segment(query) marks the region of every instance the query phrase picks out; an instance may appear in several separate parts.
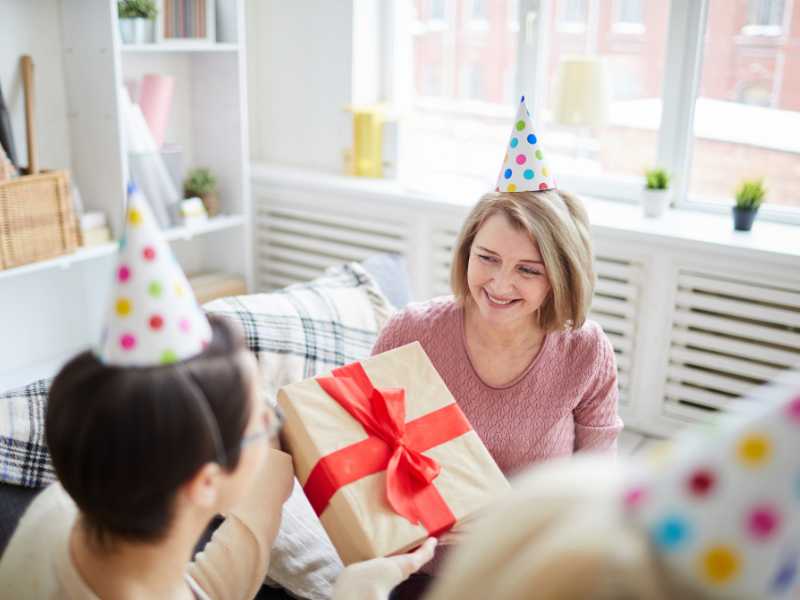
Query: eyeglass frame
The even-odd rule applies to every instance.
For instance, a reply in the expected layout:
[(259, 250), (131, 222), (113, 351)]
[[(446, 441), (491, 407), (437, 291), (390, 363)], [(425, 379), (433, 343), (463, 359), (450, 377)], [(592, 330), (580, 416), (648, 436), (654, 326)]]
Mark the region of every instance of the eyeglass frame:
[(275, 417), (263, 430), (243, 436), (240, 445), (240, 450), (266, 437), (270, 441), (277, 438), (285, 422), (285, 417), (282, 411), (278, 405), (274, 405), (268, 404), (268, 407), (272, 412)]

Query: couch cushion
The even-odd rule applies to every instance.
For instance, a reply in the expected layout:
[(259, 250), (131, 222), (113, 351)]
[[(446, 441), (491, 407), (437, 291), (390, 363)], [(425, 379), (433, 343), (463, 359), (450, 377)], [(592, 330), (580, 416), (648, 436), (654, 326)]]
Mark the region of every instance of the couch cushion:
[(22, 387), (0, 394), (0, 481), (31, 488), (39, 488), (54, 480), (55, 476), (44, 440), (44, 422), (47, 394), (52, 379), (43, 379)]

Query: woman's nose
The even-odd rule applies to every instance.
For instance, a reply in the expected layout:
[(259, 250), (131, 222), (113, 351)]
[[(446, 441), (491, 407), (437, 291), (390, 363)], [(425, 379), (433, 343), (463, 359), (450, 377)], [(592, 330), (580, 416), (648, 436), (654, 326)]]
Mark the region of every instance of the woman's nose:
[(513, 272), (506, 272), (505, 270), (499, 269), (495, 275), (492, 288), (494, 293), (500, 296), (512, 293), (514, 286), (514, 276)]

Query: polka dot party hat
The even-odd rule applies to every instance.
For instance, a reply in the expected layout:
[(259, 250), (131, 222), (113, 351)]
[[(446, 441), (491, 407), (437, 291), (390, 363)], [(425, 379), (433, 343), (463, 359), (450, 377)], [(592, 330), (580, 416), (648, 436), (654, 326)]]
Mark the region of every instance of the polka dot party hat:
[(98, 353), (101, 360), (107, 364), (136, 367), (152, 366), (177, 362), (199, 354), (211, 340), (211, 328), (167, 242), (163, 237), (143, 194), (131, 183), (128, 189), (128, 202), (124, 234), (120, 242), (118, 261), (106, 328)]
[(800, 371), (783, 375), (779, 381), (752, 394), (749, 400), (755, 411), (705, 436), (686, 437), (653, 454), (625, 491), (624, 503), (634, 520), (646, 529), (665, 567), (714, 598), (800, 598)]
[(496, 191), (508, 192), (541, 191), (556, 188), (555, 179), (545, 160), (545, 155), (538, 137), (533, 128), (530, 116), (525, 103), (525, 97), (522, 95), (496, 187)]

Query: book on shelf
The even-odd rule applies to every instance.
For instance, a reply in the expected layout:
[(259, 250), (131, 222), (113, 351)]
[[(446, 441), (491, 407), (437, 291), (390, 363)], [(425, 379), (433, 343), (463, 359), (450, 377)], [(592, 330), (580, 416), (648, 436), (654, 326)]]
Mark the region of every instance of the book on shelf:
[(204, 40), (210, 42), (215, 42), (215, 0), (163, 0), (162, 20), (162, 36), (165, 41), (198, 40)]
[(211, 272), (207, 273), (199, 273), (189, 277), (189, 282), (197, 299), (198, 303), (202, 304), (218, 298), (245, 294), (247, 292), (245, 280), (240, 275), (231, 273), (219, 272)]

